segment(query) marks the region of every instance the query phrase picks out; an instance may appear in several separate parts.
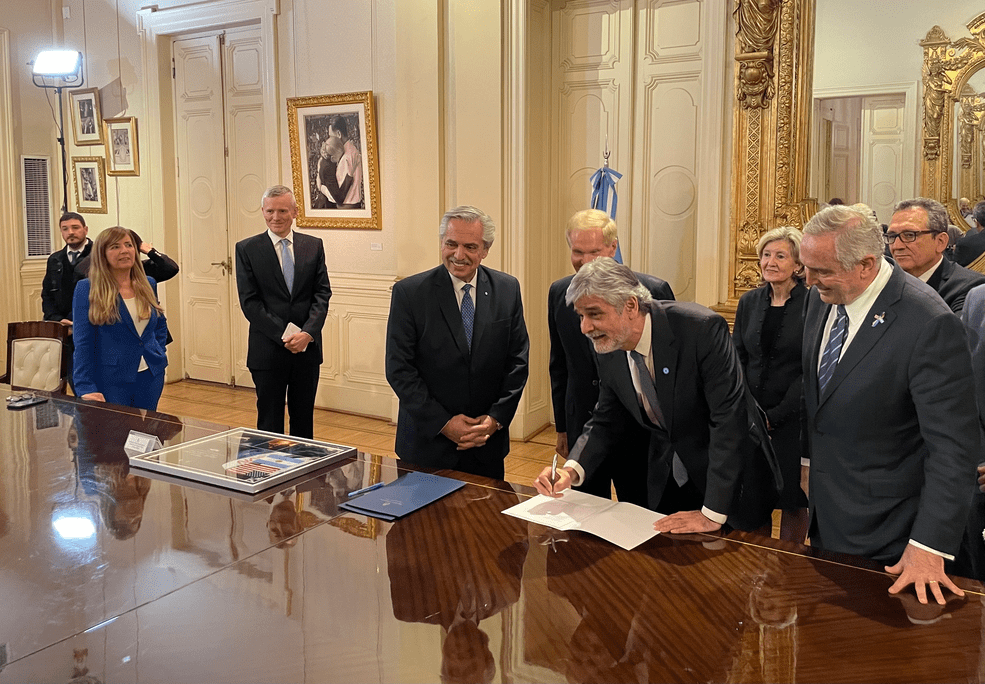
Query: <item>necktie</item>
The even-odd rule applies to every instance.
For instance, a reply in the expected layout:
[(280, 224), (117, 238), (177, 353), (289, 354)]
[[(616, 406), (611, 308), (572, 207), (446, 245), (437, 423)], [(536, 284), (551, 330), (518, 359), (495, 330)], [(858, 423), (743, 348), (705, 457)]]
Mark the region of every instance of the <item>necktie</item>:
[(461, 308), (462, 319), (469, 348), (471, 347), (474, 323), (474, 304), (469, 293), (472, 287), (469, 283), (462, 286), (463, 297)]
[[(634, 350), (630, 355), (636, 367), (640, 387), (644, 402), (644, 410), (655, 424), (666, 429), (665, 420), (659, 405), (652, 377), (646, 365), (644, 355)], [(689, 478), (686, 468), (677, 453), (675, 452), (672, 459), (672, 471), (675, 482), (682, 488)]]
[(818, 372), (818, 379), (819, 395), (823, 393), (837, 366), (847, 333), (849, 320), (844, 305), (837, 305), (837, 317), (831, 330), (828, 342), (823, 352)]
[(282, 267), (286, 285), (289, 292), (292, 292), (294, 279), (294, 262), (289, 248), (290, 242), (286, 237), (280, 241), (282, 252)]
[(75, 251), (69, 251), (68, 256), (71, 266), (75, 266), (78, 258), (79, 252)]

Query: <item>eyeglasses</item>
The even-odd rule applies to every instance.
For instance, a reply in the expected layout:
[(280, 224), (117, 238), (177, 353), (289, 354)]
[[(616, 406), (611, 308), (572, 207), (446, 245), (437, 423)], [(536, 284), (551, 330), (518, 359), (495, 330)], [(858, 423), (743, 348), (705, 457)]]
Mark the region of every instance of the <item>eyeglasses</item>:
[(913, 231), (908, 230), (898, 233), (892, 232), (888, 232), (883, 235), (886, 244), (891, 246), (898, 237), (903, 243), (913, 243), (919, 235), (930, 233), (934, 234), (942, 232), (940, 231), (929, 230)]

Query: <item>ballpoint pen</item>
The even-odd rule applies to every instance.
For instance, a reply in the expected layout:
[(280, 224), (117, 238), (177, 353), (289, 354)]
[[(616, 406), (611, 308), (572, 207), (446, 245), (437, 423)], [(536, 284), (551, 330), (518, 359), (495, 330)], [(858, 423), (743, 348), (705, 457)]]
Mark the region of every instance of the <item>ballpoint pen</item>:
[(360, 495), (384, 486), (385, 482), (379, 482), (366, 487), (365, 487), (349, 493), (348, 495), (350, 498), (354, 496)]
[(556, 476), (558, 461), (558, 455), (559, 454), (555, 453), (552, 460), (551, 472), (550, 475), (551, 493), (554, 494), (554, 485), (556, 481)]

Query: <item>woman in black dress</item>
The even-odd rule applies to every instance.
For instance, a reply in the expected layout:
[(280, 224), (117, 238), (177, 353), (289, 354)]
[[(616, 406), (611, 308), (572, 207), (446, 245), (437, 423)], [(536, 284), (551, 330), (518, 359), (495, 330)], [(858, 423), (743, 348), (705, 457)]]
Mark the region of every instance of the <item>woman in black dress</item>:
[(777, 507), (782, 508), (780, 538), (801, 543), (805, 540), (808, 522), (807, 497), (801, 484), (802, 476), (800, 437), (802, 374), (801, 353), (807, 290), (802, 281), (803, 268), (799, 256), (802, 233), (795, 228), (779, 227), (764, 234), (758, 244), (759, 263), (764, 285), (744, 294), (738, 302), (733, 337), (752, 394), (766, 413), (772, 442), (779, 461), (784, 483)]

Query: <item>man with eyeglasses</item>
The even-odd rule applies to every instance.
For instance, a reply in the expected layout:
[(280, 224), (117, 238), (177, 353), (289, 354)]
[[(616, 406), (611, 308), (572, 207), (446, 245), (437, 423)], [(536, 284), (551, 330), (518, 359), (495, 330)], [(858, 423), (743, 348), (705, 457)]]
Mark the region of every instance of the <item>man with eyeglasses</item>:
[(528, 337), (523, 316), (519, 284), (515, 277), (480, 265), (494, 242), (495, 226), (491, 217), (473, 206), (460, 206), (446, 213), (438, 226), (442, 265), (401, 280), (393, 286), (387, 329), (385, 364), (387, 380), (400, 401), (394, 449), (401, 459), (414, 464), (452, 469), (502, 480), (505, 473), (504, 460), (510, 449), (509, 430), (528, 376)]
[(943, 256), (949, 242), (947, 213), (945, 207), (935, 200), (921, 197), (900, 202), (896, 207), (885, 239), (893, 258), (904, 271), (926, 283), (937, 292), (954, 313), (961, 313), (968, 290), (978, 285), (985, 284), (985, 275), (971, 271), (950, 261)]
[[(886, 571), (900, 576), (888, 591), (895, 595), (912, 583), (919, 601), (945, 604), (943, 588), (964, 595), (945, 573), (945, 559), (955, 560), (975, 486), (980, 440), (971, 358), (962, 322), (927, 285), (909, 276), (882, 255), (884, 236), (874, 219), (850, 208), (835, 206), (820, 211), (805, 227), (800, 256), (813, 291), (808, 296), (803, 345), (805, 422), (803, 433), (811, 456), (809, 535), (812, 545), (830, 551), (860, 555), (885, 564)], [(912, 215), (905, 208), (893, 218), (894, 245), (940, 238), (923, 234), (898, 239), (904, 231), (930, 230), (905, 221)]]

